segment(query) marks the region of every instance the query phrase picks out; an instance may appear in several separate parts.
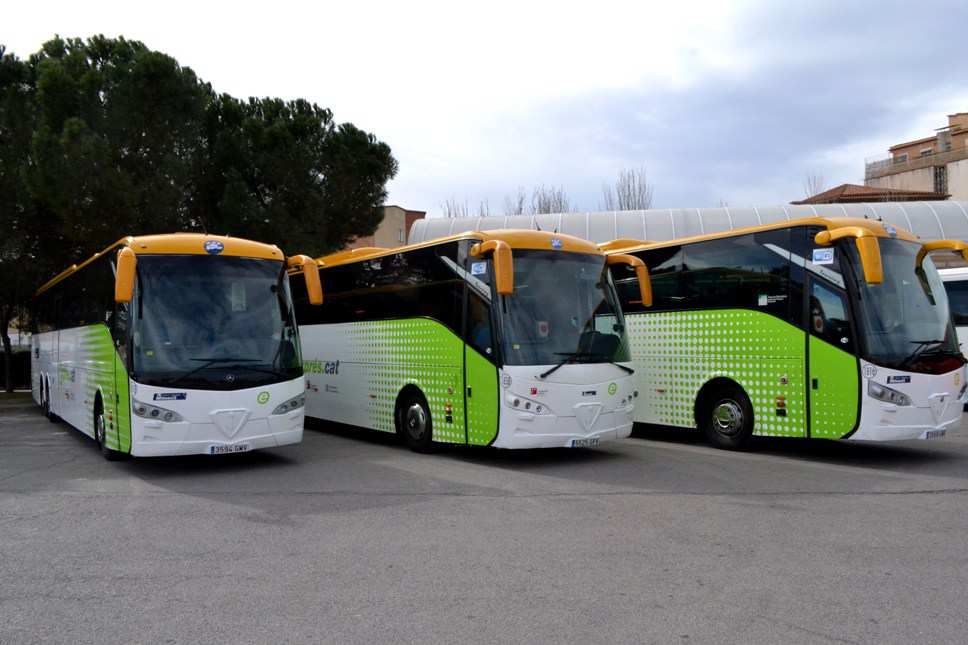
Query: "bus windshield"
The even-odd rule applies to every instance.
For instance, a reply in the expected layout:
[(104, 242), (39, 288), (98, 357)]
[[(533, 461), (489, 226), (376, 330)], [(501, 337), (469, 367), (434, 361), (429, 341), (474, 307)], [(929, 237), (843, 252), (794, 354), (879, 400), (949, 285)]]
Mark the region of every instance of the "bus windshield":
[(597, 255), (550, 251), (516, 250), (514, 254), (514, 294), (505, 298), (499, 310), (502, 333), (502, 353), (506, 365), (550, 365), (565, 362), (585, 363), (630, 361), (624, 321), (604, 258)]
[(943, 284), (932, 260), (927, 256), (918, 267), (917, 258), (921, 245), (915, 242), (880, 238), (880, 250), (883, 268), (883, 283), (867, 285), (853, 245), (847, 245), (853, 257), (854, 275), (859, 294), (860, 333), (866, 359), (881, 366), (898, 369), (935, 372), (937, 368), (955, 369), (962, 364), (955, 334), (950, 319), (948, 300)]
[(211, 389), (239, 389), (299, 378), (302, 372), (287, 276), (281, 262), (236, 257), (192, 255), (143, 255), (138, 258), (136, 295), (131, 304), (132, 352), (132, 378), (141, 383), (160, 386)]

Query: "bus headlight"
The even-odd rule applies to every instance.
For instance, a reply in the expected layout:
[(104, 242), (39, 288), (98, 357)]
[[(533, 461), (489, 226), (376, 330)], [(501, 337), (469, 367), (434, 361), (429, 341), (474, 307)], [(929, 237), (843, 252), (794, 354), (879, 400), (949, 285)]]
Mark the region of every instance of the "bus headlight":
[(168, 422), (178, 422), (183, 421), (183, 417), (177, 412), (149, 404), (134, 400), (132, 404), (132, 410), (135, 415), (147, 419)]
[(273, 410), (271, 414), (274, 415), (286, 414), (304, 406), (306, 398), (304, 393), (286, 401), (280, 404)]
[(911, 406), (911, 400), (907, 395), (893, 389), (869, 380), (868, 393), (873, 398), (900, 406)]

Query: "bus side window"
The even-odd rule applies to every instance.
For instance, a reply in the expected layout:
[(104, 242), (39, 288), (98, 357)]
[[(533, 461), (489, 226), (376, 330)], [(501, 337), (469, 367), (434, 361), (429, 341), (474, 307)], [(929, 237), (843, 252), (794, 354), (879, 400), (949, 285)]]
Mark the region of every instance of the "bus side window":
[(640, 300), (639, 286), (632, 268), (622, 264), (612, 270), (622, 310), (627, 313), (643, 311), (664, 311), (680, 309), (683, 305), (680, 290), (680, 281), (682, 269), (682, 254), (681, 247), (676, 246), (651, 250), (637, 255), (648, 265), (651, 278), (653, 295), (653, 306), (649, 308), (644, 307)]
[(810, 294), (809, 305), (809, 327), (812, 334), (846, 351), (853, 352), (853, 346), (849, 320), (847, 312), (847, 305), (844, 295), (831, 289), (817, 281), (813, 281)]
[(467, 332), (466, 342), (483, 356), (492, 358), (494, 354), (493, 349), (493, 337), (489, 305), (479, 296), (471, 290), (468, 294), (468, 308), (466, 328)]

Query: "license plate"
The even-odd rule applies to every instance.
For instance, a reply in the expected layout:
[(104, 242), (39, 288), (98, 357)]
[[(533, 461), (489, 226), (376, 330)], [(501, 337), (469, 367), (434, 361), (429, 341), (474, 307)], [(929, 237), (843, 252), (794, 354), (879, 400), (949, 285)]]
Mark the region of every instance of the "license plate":
[(946, 433), (946, 429), (938, 429), (936, 430), (930, 430), (925, 433), (925, 439), (935, 439), (939, 438), (944, 437)]
[(244, 452), (250, 450), (250, 445), (246, 443), (234, 444), (228, 445), (222, 444), (209, 446), (208, 454), (212, 455), (225, 454), (230, 454)]
[(597, 446), (600, 441), (600, 437), (590, 437), (588, 438), (573, 439), (571, 443), (571, 447), (576, 448), (583, 448)]

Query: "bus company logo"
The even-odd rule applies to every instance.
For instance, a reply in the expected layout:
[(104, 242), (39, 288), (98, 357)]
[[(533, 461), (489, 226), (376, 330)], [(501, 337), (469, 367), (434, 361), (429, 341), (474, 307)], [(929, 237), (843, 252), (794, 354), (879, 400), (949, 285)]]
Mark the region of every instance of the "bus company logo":
[(269, 402), (270, 396), (269, 392), (263, 391), (257, 395), (257, 401), (261, 406)]
[(559, 250), (563, 247), (563, 243), (561, 239), (557, 238), (552, 238), (551, 243), (552, 248), (558, 250)]
[(613, 382), (608, 385), (608, 394), (613, 396), (616, 394), (618, 387), (617, 389), (617, 384)]
[(315, 374), (338, 375), (339, 371), (340, 361), (326, 361), (315, 359), (305, 360), (303, 366), (305, 373)]
[(166, 401), (187, 400), (187, 392), (165, 392), (163, 393), (155, 393), (153, 396), (153, 400), (158, 401)]
[(911, 375), (892, 375), (887, 377), (887, 384), (896, 384), (911, 383)]
[(204, 249), (208, 254), (215, 255), (220, 254), (224, 249), (224, 244), (217, 240), (207, 240), (204, 244)]
[(546, 395), (548, 391), (547, 389), (541, 389), (533, 386), (529, 388), (530, 396), (536, 396), (534, 397)]
[(891, 225), (885, 223), (883, 226), (885, 230), (891, 238), (897, 238), (897, 229)]
[(583, 396), (596, 396), (597, 394), (597, 390), (585, 390), (581, 392), (582, 397)]

